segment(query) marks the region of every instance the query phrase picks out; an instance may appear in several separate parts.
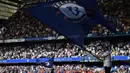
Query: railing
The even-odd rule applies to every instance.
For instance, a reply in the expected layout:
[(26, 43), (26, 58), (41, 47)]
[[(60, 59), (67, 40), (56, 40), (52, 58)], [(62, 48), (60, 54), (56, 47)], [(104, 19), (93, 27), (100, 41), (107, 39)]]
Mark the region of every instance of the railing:
[[(46, 37), (34, 38), (24, 38), (12, 39), (0, 40), (0, 43), (12, 43), (23, 42), (27, 42), (40, 41), (47, 41), (56, 40), (60, 40), (67, 39), (63, 36), (57, 36), (59, 37), (53, 36), (48, 36), (50, 37)], [(104, 36), (90, 36), (92, 34), (88, 34), (90, 35), (85, 37), (87, 38), (85, 39), (89, 39), (100, 38), (109, 38), (122, 37), (127, 37), (125, 36), (130, 37), (130, 34), (124, 35), (125, 34), (120, 35), (116, 35)]]

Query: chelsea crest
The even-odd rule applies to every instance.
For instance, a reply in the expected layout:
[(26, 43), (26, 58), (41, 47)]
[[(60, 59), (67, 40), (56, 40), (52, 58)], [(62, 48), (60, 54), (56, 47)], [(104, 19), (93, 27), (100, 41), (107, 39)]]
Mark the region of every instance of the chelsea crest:
[(75, 1), (69, 1), (71, 0), (67, 1), (60, 1), (53, 4), (52, 7), (53, 7), (56, 14), (56, 15), (66, 21), (73, 22), (71, 23), (79, 24), (83, 22), (87, 19), (88, 19), (88, 17), (86, 13), (85, 8), (77, 4)]

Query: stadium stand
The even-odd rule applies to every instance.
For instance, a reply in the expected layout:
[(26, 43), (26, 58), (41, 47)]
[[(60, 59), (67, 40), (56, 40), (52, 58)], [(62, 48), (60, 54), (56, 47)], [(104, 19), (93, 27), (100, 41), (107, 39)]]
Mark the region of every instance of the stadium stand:
[[(20, 9), (14, 14), (13, 15), (13, 16), (9, 18), (9, 22), (8, 24), (4, 24), (3, 28), (6, 29), (2, 32), (3, 34), (1, 35), (1, 39), (3, 38), (5, 39), (12, 38), (16, 38), (33, 37), (38, 37), (49, 36), (53, 35), (56, 36), (60, 35), (45, 25), (44, 26), (41, 22), (34, 18), (29, 14), (22, 9)], [(128, 21), (130, 21), (128, 17), (130, 15), (128, 10), (130, 9), (127, 7), (129, 3), (130, 2), (126, 0), (125, 2), (120, 0), (107, 1), (99, 0), (99, 6), (101, 10), (105, 17), (112, 21), (116, 24), (117, 28), (117, 31), (123, 32), (127, 34), (130, 32), (130, 24), (129, 26), (130, 22)], [(100, 25), (96, 25), (98, 26), (94, 28), (93, 29), (90, 33), (90, 35), (95, 36), (105, 36), (113, 34), (114, 33), (112, 33), (104, 27)]]
[[(42, 58), (55, 56), (55, 58), (68, 57), (68, 58), (72, 57), (89, 56), (89, 54), (85, 51), (79, 50), (81, 49), (77, 46), (71, 43), (42, 43), (40, 44), (28, 44), (21, 45), (17, 44), (13, 45), (1, 45), (0, 48), (0, 60), (20, 59), (24, 59)], [(15, 8), (13, 14), (8, 15), (1, 13), (0, 14), (0, 19), (8, 19), (8, 23), (0, 23), (0, 40), (9, 39), (20, 38), (24, 38), (28, 37), (29, 38), (34, 37), (53, 36), (57, 36), (61, 35), (51, 29), (47, 26), (43, 24), (39, 21), (21, 9), (18, 9), (18, 7)], [(130, 4), (129, 0), (98, 0), (100, 8), (105, 17), (111, 20), (115, 23), (117, 27), (117, 31), (122, 32), (126, 34), (130, 34), (130, 17), (129, 19), (130, 14), (130, 10), (129, 6)], [(100, 67), (88, 67), (84, 65), (80, 65), (72, 64), (71, 65), (67, 64), (62, 64), (64, 65), (55, 65), (54, 64), (53, 69), (46, 68), (43, 66), (33, 66), (35, 65), (27, 66), (0, 66), (0, 73), (60, 73), (62, 72), (63, 73), (63, 71), (67, 73), (81, 73), (77, 71), (86, 71), (82, 73), (104, 73), (104, 69)], [(111, 55), (114, 56), (130, 56), (130, 43), (128, 42), (123, 42), (121, 41), (117, 43), (104, 42), (100, 41), (93, 41), (91, 42), (85, 46), (87, 50), (91, 50), (94, 53), (99, 54), (102, 50), (103, 47), (107, 46), (108, 43), (110, 43), (112, 49), (114, 49), (114, 50)], [(113, 33), (112, 33), (104, 27), (99, 24), (100, 25), (95, 26), (91, 32), (90, 30), (89, 36), (104, 36), (113, 35)], [(130, 73), (130, 66), (126, 66), (120, 65), (122, 66), (116, 66), (112, 68), (112, 73)], [(11, 0), (19, 3), (17, 4), (21, 3), (25, 4), (27, 3), (31, 3), (30, 1), (26, 0), (26, 2), (24, 3), (25, 0)], [(41, 0), (36, 0), (36, 2), (40, 1)], [(2, 0), (3, 3), (4, 0)], [(1, 3), (0, 6), (2, 5)], [(1, 6), (0, 9), (1, 11)]]

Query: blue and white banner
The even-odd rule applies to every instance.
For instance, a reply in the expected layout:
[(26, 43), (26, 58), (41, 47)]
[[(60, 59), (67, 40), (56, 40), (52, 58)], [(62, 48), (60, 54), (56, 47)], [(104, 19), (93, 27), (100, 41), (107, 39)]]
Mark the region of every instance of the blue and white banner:
[[(76, 57), (74, 58), (56, 58), (55, 57), (54, 62), (86, 62), (90, 61), (91, 62), (89, 58), (85, 57)], [(7, 63), (11, 64), (12, 62), (12, 64), (17, 63), (36, 63), (37, 59), (15, 59), (17, 60), (13, 59), (15, 60), (0, 60), (0, 64), (9, 64)], [(112, 59), (114, 61), (129, 61), (130, 60), (130, 56), (113, 56)], [(44, 62), (49, 60), (51, 58), (40, 58), (38, 59), (40, 62)]]
[[(3, 64), (12, 63), (36, 63), (37, 59), (15, 59), (17, 60), (14, 59), (12, 60), (0, 60), (0, 63), (5, 63)], [(87, 61), (89, 59), (82, 57), (78, 57), (76, 58), (56, 58), (55, 57), (54, 62), (71, 62), (75, 61), (80, 62), (84, 60)], [(43, 62), (49, 60), (49, 58), (39, 58), (38, 60), (41, 62)]]

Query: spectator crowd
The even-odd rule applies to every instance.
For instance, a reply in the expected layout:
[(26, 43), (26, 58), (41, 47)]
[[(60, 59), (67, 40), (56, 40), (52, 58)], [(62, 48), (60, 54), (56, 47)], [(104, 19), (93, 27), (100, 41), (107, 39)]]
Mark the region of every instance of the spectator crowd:
[[(97, 66), (92, 67), (88, 67), (84, 65), (78, 64), (79, 65), (75, 64), (65, 64), (61, 65), (54, 65), (53, 68), (47, 68), (43, 66), (37, 65), (39, 66), (30, 65), (32, 66), (1, 66), (0, 69), (1, 73), (105, 73), (104, 70), (104, 68), (102, 67), (95, 67)], [(118, 66), (116, 66), (112, 67), (111, 72), (112, 73), (130, 73), (130, 66), (122, 65)]]
[(68, 43), (63, 44), (65, 43), (52, 44), (48, 43), (50, 44), (37, 44), (27, 45), (27, 44), (23, 46), (19, 45), (18, 47), (18, 45), (14, 46), (6, 46), (0, 47), (0, 58), (3, 59), (18, 59), (29, 58), (33, 58), (31, 59), (36, 58), (41, 58), (50, 57), (54, 56), (55, 58), (64, 57), (74, 57), (86, 55), (83, 53), (79, 53), (78, 54), (79, 50), (78, 46)]
[[(41, 43), (33, 44), (35, 43), (30, 44), (26, 43), (27, 44), (23, 44), (19, 45), (21, 44), (17, 45), (19, 44), (11, 45), (4, 45), (0, 47), (0, 59), (23, 59), (27, 58), (31, 59), (36, 58), (41, 58), (50, 57), (50, 58), (54, 56), (55, 58), (68, 57), (66, 58), (75, 57), (86, 56), (90, 57), (88, 52), (80, 49), (83, 49), (79, 47), (78, 46), (71, 43)], [(85, 45), (86, 50), (87, 50), (94, 54), (99, 54), (103, 53), (104, 48), (110, 48), (113, 52), (112, 51), (112, 56), (130, 56), (130, 43), (128, 42), (119, 42), (114, 44), (107, 41), (102, 41), (98, 40), (100, 41), (93, 41)]]

